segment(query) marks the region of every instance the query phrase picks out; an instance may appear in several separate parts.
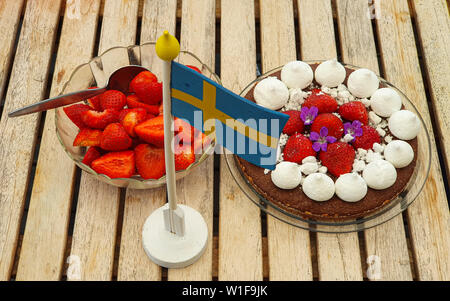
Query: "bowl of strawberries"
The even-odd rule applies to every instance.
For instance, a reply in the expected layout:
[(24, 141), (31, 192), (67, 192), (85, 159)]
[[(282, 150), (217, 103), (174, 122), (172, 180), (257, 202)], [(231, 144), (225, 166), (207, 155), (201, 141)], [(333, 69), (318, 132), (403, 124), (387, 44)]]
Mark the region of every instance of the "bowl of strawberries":
[[(101, 181), (115, 186), (142, 189), (156, 188), (165, 184), (164, 131), (162, 97), (162, 84), (159, 79), (162, 74), (162, 65), (155, 53), (155, 43), (144, 43), (146, 44), (111, 48), (89, 62), (76, 68), (62, 90), (61, 94), (97, 87), (102, 87), (114, 71), (124, 66), (137, 65), (145, 67), (149, 71), (143, 71), (136, 75), (130, 83), (126, 93), (116, 90), (109, 90), (99, 95), (78, 103), (55, 109), (56, 134), (63, 148), (70, 158), (83, 170)], [(184, 120), (175, 118), (173, 126), (175, 139), (174, 146), (176, 178), (181, 179), (207, 159), (214, 149), (214, 141), (210, 141), (207, 137)], [(220, 78), (194, 55), (186, 51), (182, 51), (176, 60), (188, 66), (220, 84)]]

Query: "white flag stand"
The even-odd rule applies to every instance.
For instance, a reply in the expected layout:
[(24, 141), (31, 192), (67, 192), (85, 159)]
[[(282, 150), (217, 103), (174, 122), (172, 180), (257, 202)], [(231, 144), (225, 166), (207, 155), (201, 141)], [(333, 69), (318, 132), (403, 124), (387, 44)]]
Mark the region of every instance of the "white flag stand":
[(144, 250), (152, 261), (163, 267), (170, 268), (183, 268), (193, 263), (200, 258), (206, 247), (208, 236), (208, 229), (206, 223), (200, 213), (194, 209), (185, 205), (177, 205), (175, 168), (173, 146), (174, 135), (171, 127), (173, 123), (173, 117), (171, 113), (171, 61), (178, 56), (180, 48), (178, 41), (166, 31), (159, 39), (156, 44), (156, 49), (157, 55), (163, 60), (163, 103), (165, 159), (167, 192), (168, 196), (168, 203), (154, 211), (147, 219), (144, 224), (142, 234)]

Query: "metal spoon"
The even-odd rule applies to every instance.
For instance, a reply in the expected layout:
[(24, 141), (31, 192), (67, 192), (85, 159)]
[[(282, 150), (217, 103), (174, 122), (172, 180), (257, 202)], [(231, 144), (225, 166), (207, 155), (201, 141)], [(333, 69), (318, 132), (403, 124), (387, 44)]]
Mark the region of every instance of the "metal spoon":
[(8, 114), (9, 117), (16, 117), (32, 113), (44, 111), (71, 104), (82, 101), (100, 94), (108, 90), (118, 90), (124, 93), (128, 92), (130, 81), (138, 74), (143, 71), (147, 71), (149, 70), (141, 66), (131, 65), (129, 66), (125, 66), (118, 69), (111, 74), (105, 87), (85, 90), (70, 93), (47, 99), (13, 111)]

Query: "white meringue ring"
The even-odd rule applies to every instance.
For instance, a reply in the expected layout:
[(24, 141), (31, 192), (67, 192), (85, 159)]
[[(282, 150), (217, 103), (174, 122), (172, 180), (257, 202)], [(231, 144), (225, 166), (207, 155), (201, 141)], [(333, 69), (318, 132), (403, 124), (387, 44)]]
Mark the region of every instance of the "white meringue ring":
[(392, 186), (395, 182), (397, 178), (397, 173), (395, 167), (389, 162), (385, 160), (380, 159), (370, 163), (364, 168), (363, 173), (363, 177), (369, 187), (376, 190), (382, 190)]
[(304, 89), (312, 83), (314, 76), (312, 69), (307, 63), (300, 61), (291, 61), (283, 66), (281, 73), (281, 80), (290, 88), (297, 88)]
[(293, 189), (299, 185), (301, 181), (302, 177), (300, 169), (298, 164), (292, 162), (284, 161), (277, 164), (275, 169), (271, 173), (271, 178), (273, 183), (278, 187), (282, 189)]
[(394, 136), (400, 139), (405, 140), (410, 140), (415, 138), (418, 134), (420, 130), (421, 126), (420, 120), (413, 112), (406, 110), (401, 110), (392, 114), (389, 119), (388, 124), (389, 129)]
[(394, 89), (388, 88), (382, 88), (375, 91), (371, 98), (371, 107), (374, 112), (378, 115), (382, 117), (387, 117), (391, 116), (395, 112), (400, 110), (402, 106), (402, 101), (400, 96)]
[(349, 202), (355, 202), (359, 201), (364, 198), (367, 193), (367, 185), (363, 178), (356, 173), (348, 173), (342, 175), (337, 179), (335, 183), (336, 195), (344, 201)]
[(314, 173), (307, 176), (304, 180), (302, 185), (302, 189), (307, 196), (311, 199), (315, 201), (320, 201), (318, 202), (326, 201), (332, 198), (335, 192), (335, 186), (333, 181), (330, 177), (325, 174), (321, 173)]
[(318, 65), (315, 71), (315, 78), (317, 82), (323, 86), (327, 87), (332, 88), (336, 87), (344, 82), (346, 76), (346, 72), (345, 67), (341, 64), (335, 59), (331, 59), (333, 60), (328, 60)]
[(413, 161), (414, 157), (414, 153), (413, 149), (410, 144), (402, 140), (394, 140), (387, 144), (384, 150), (384, 155), (386, 160), (392, 164), (397, 168), (402, 168), (407, 166)]
[(286, 85), (275, 77), (267, 77), (259, 82), (255, 87), (254, 92), (254, 97), (257, 104), (269, 109), (277, 110), (283, 107), (287, 102), (289, 98), (289, 91)]
[(368, 69), (362, 68), (352, 72), (349, 76), (347, 83), (348, 89), (355, 97), (362, 98), (369, 98), (379, 87), (379, 80), (375, 73)]

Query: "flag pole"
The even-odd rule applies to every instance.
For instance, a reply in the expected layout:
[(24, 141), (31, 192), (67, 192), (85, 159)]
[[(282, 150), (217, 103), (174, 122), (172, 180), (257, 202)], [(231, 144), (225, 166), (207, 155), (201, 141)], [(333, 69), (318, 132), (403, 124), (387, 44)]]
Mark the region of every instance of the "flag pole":
[(171, 108), (171, 66), (172, 62), (178, 55), (180, 51), (180, 45), (176, 38), (169, 34), (167, 30), (158, 39), (155, 47), (158, 57), (162, 59), (163, 67), (163, 108), (164, 130), (164, 141), (166, 176), (168, 203), (154, 211), (145, 221), (142, 234), (143, 238), (143, 247), (150, 259), (159, 265), (168, 268), (181, 268), (191, 264), (200, 258), (206, 248), (206, 244), (208, 237), (208, 228), (203, 218), (199, 212), (192, 208), (185, 205), (178, 205), (176, 191), (176, 176), (174, 154), (173, 150), (174, 134), (172, 129), (173, 119)]

